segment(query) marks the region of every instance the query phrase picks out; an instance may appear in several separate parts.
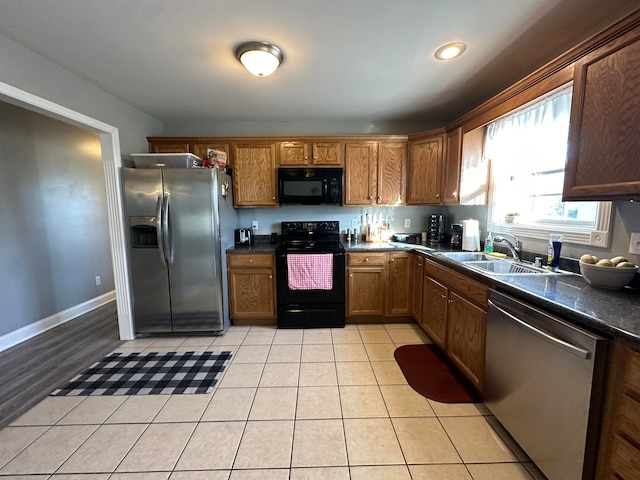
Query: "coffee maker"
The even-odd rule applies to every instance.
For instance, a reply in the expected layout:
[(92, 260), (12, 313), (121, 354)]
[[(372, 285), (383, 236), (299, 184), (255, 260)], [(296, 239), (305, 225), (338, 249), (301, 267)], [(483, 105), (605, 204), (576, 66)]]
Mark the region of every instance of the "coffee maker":
[(460, 224), (452, 224), (451, 227), (452, 232), (450, 244), (452, 249), (460, 250), (462, 246), (462, 242), (463, 226)]

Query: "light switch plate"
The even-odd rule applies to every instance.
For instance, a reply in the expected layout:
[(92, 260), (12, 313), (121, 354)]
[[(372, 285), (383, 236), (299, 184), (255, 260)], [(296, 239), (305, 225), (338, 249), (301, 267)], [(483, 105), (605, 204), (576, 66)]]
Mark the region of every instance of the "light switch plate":
[(640, 254), (640, 233), (636, 232), (632, 233), (631, 234), (629, 250), (629, 253), (634, 254)]
[(411, 219), (405, 219), (404, 222), (404, 227), (406, 228), (410, 228), (411, 226)]

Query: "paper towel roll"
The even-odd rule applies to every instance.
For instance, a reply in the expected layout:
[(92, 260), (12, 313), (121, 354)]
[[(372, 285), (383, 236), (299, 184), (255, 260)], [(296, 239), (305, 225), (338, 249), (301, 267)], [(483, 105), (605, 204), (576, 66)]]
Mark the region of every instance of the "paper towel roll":
[(480, 238), (479, 221), (472, 219), (463, 220), (463, 227), (462, 250), (469, 251), (480, 251)]

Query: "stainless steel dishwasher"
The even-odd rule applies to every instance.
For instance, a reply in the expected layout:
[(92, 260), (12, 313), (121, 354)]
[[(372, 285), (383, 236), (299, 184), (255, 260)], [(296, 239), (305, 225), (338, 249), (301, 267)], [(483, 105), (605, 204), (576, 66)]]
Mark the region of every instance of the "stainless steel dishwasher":
[(593, 479), (600, 425), (604, 370), (608, 343), (606, 339), (569, 323), (512, 297), (495, 291), (490, 291), (487, 327), (486, 363), (484, 395), (486, 405), (549, 480)]

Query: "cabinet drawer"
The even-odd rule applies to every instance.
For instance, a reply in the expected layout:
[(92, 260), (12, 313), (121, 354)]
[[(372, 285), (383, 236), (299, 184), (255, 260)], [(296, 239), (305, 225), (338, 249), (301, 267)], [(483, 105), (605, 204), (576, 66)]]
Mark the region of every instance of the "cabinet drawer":
[(471, 279), (465, 275), (449, 269), (429, 260), (424, 259), (425, 273), (434, 278), (442, 282), (450, 288), (456, 291), (468, 300), (472, 301), (485, 310), (487, 309), (487, 297), (489, 286)]
[(270, 254), (230, 254), (228, 258), (228, 268), (242, 268), (253, 267), (258, 268), (273, 267), (274, 263), (274, 257)]
[(632, 445), (619, 435), (615, 435), (612, 446), (611, 461), (611, 469), (622, 478), (627, 479), (637, 478), (638, 473), (640, 470), (640, 452)]
[(347, 261), (349, 266), (355, 266), (353, 265), (364, 266), (383, 266), (385, 263), (385, 252), (378, 252), (376, 253), (356, 253), (358, 254), (349, 253)]

